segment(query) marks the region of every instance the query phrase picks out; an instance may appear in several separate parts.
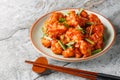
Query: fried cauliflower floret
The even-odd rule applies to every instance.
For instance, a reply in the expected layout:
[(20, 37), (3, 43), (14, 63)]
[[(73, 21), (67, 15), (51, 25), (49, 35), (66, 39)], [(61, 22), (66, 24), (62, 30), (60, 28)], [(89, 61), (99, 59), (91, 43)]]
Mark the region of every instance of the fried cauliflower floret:
[(66, 36), (70, 38), (72, 40), (76, 42), (79, 42), (82, 38), (83, 40), (84, 36), (81, 31), (73, 28), (69, 28), (66, 33)]
[(72, 48), (68, 48), (62, 52), (62, 55), (66, 58), (75, 56), (74, 51), (74, 49)]
[(61, 34), (65, 33), (67, 29), (63, 24), (55, 23), (54, 23), (51, 28), (48, 29), (48, 35), (52, 38), (56, 38), (60, 36)]
[(53, 40), (51, 44), (51, 50), (56, 54), (60, 54), (58, 55), (62, 54), (63, 49), (62, 49), (57, 40)]
[(80, 50), (83, 55), (85, 55), (85, 57), (87, 57), (91, 55), (91, 48), (89, 44), (90, 43), (85, 42), (87, 41), (82, 40), (79, 42), (81, 42), (80, 46)]
[(62, 55), (65, 58), (75, 57), (78, 58), (85, 58), (91, 56), (94, 50), (99, 49), (101, 49), (102, 50), (104, 42), (103, 43), (104, 26), (97, 15), (93, 14), (88, 14), (86, 10), (81, 9), (77, 12), (76, 10), (71, 10), (68, 12), (63, 13), (59, 11), (55, 12), (53, 12), (50, 16), (45, 22), (42, 30), (45, 35), (46, 33), (46, 36), (40, 40), (45, 47), (50, 48), (51, 48), (52, 52), (58, 55)]
[(92, 14), (90, 14), (89, 17), (89, 21), (94, 23), (94, 25), (97, 25), (102, 24), (100, 20), (96, 15)]
[(67, 23), (69, 26), (77, 26), (78, 24), (79, 19), (76, 13), (74, 12), (76, 11), (70, 11), (69, 16), (66, 17)]
[(87, 12), (84, 10), (83, 9), (80, 15), (82, 17), (87, 18), (88, 16)]
[(58, 19), (64, 17), (64, 15), (62, 13), (58, 12), (53, 12), (50, 17), (47, 21), (48, 22), (52, 24), (57, 21), (60, 20)]
[(75, 51), (75, 57), (78, 58), (82, 57), (83, 55), (77, 47), (74, 51)]
[(43, 39), (42, 37), (41, 42), (44, 46), (48, 48), (49, 47), (51, 46), (51, 41), (44, 38)]

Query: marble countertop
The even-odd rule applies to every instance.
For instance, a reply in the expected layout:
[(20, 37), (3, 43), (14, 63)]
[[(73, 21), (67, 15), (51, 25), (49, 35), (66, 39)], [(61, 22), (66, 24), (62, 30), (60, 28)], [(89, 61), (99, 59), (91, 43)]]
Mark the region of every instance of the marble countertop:
[(82, 78), (62, 73), (54, 71), (47, 71), (46, 73), (42, 74), (37, 74), (31, 71), (32, 66), (24, 63), (25, 60), (34, 60), (38, 57), (42, 55), (36, 51), (33, 47), (30, 41), (29, 36), (29, 32), (30, 28), (34, 21), (38, 19), (41, 16), (48, 12), (49, 12), (60, 9), (67, 8), (78, 8), (82, 7), (93, 11), (98, 12), (106, 17), (111, 21), (114, 26), (116, 30), (116, 39), (114, 44), (110, 50), (105, 54), (101, 56), (98, 58), (88, 61), (75, 63), (61, 62), (53, 60), (48, 58), (50, 64), (52, 64), (69, 67), (74, 68), (81, 69), (98, 72), (111, 74), (120, 76), (120, 1), (118, 0), (69, 0), (0, 0), (0, 80), (87, 80)]

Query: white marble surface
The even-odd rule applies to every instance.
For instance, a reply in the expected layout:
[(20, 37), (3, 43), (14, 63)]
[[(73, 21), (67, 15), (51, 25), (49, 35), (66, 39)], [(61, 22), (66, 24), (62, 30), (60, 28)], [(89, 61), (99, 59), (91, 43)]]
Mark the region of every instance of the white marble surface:
[(78, 77), (58, 72), (53, 71), (49, 71), (41, 75), (39, 75), (31, 71), (31, 65), (26, 64), (23, 62), (27, 59), (28, 60), (34, 60), (38, 57), (41, 56), (33, 47), (30, 41), (29, 36), (29, 30), (34, 21), (41, 16), (48, 12), (60, 9), (67, 8), (77, 8), (81, 7), (98, 12), (103, 15), (107, 17), (113, 24), (115, 26), (116, 32), (116, 39), (115, 43), (111, 49), (105, 54), (100, 57), (99, 58), (84, 62), (76, 63), (68, 63), (56, 61), (49, 59), (49, 63), (57, 65), (75, 68), (98, 72), (107, 73), (120, 76), (120, 1), (118, 0), (0, 0), (0, 80), (85, 80), (85, 79)]

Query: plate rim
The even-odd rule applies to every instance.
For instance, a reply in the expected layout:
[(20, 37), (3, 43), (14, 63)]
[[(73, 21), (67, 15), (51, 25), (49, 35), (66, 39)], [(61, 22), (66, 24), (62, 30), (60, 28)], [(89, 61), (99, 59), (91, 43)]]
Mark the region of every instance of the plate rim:
[(74, 60), (70, 60), (63, 58), (59, 58), (51, 55), (45, 54), (47, 53), (43, 51), (37, 47), (32, 39), (32, 33), (34, 28), (39, 21), (44, 17), (52, 13), (53, 12), (65, 10), (75, 10), (80, 8), (66, 8), (64, 9), (63, 9), (52, 11), (41, 16), (34, 22), (30, 28), (30, 41), (31, 41), (34, 48), (41, 54), (49, 58), (60, 61), (69, 62), (79, 62), (91, 60), (96, 58), (104, 54), (111, 48), (115, 41), (116, 33), (115, 29), (113, 25), (107, 18), (100, 14), (94, 11), (85, 9), (84, 10), (97, 14), (101, 16), (106, 20), (108, 21), (108, 22), (111, 26), (114, 32), (113, 31), (114, 34), (112, 42), (110, 43), (106, 49), (101, 51), (101, 52), (98, 53), (100, 54), (97, 54), (90, 56), (86, 58), (75, 58)]

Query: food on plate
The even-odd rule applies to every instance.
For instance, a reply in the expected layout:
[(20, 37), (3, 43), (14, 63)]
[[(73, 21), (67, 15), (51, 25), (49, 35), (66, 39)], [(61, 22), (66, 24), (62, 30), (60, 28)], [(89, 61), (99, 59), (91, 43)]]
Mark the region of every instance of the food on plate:
[(104, 26), (100, 20), (97, 16), (98, 15), (92, 14), (88, 14), (85, 10), (81, 8), (82, 9), (72, 10), (71, 10), (67, 12), (59, 12), (61, 11), (52, 12), (49, 18), (44, 22), (44, 26), (42, 28), (43, 36), (40, 41), (43, 45), (44, 46), (51, 49), (53, 53), (57, 54), (58, 55), (62, 55), (66, 58), (72, 57), (81, 58), (85, 58), (97, 53), (101, 51), (102, 51), (104, 44), (103, 38), (104, 34)]

